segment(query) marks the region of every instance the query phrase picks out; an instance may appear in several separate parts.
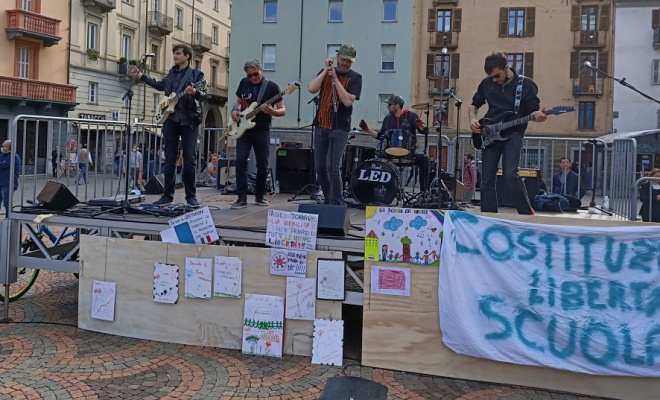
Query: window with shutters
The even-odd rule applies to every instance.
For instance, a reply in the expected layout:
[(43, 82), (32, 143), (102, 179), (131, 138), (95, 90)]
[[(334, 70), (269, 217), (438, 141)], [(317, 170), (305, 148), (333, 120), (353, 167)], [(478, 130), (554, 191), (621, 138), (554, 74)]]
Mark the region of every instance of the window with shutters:
[(656, 59), (652, 60), (652, 83), (655, 85), (660, 85), (660, 59)]
[(608, 73), (608, 53), (595, 51), (578, 51), (571, 53), (570, 76), (574, 83), (573, 93), (577, 96), (584, 95), (603, 95), (604, 78), (592, 69), (585, 66), (585, 62), (589, 62), (593, 66), (605, 73)]
[(602, 48), (606, 47), (606, 35), (599, 31), (609, 31), (611, 5), (583, 5), (585, 6), (573, 5), (571, 11), (571, 30), (576, 32), (575, 48), (584, 47), (593, 47)]
[(430, 48), (433, 49), (447, 48), (452, 50), (457, 48), (458, 44), (458, 34), (461, 29), (462, 9), (458, 8), (452, 9), (428, 9), (428, 31), (431, 35)]
[(514, 70), (519, 74), (524, 75), (529, 78), (533, 78), (533, 71), (534, 53), (508, 53), (507, 58), (509, 67)]
[(595, 121), (595, 102), (588, 101), (590, 102), (579, 102), (578, 119), (578, 129), (594, 129)]
[(533, 37), (535, 33), (535, 7), (529, 7), (525, 8), (500, 8), (500, 20), (499, 37)]
[(38, 69), (39, 45), (37, 42), (33, 42), (17, 39), (15, 44), (14, 71), (14, 76), (20, 78), (38, 80)]
[(18, 51), (19, 55), (18, 60), (18, 78), (30, 79), (30, 63), (31, 49), (27, 47), (20, 46)]
[(456, 79), (459, 79), (460, 59), (460, 54), (453, 53), (451, 54), (438, 54), (432, 53), (427, 55), (427, 61), (426, 74), (430, 84), (429, 89), (430, 94), (435, 95), (448, 92), (451, 88), (455, 87)]

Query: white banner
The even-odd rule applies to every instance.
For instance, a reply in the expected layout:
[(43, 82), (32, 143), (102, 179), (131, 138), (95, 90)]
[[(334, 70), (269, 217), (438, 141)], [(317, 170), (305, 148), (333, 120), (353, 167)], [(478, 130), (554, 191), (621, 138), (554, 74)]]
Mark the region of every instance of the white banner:
[(612, 227), (602, 228), (529, 224), (483, 217), (456, 211), (446, 211), (439, 286), (440, 320), (443, 342), (456, 353), (511, 363), (554, 368), (599, 375), (641, 376), (660, 377), (660, 226)]

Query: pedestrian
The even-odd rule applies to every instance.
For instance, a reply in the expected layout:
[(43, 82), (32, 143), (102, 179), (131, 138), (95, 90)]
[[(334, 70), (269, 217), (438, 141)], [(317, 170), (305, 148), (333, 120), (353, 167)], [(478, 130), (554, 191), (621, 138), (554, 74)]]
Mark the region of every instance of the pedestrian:
[[(10, 176), (12, 153), (12, 142), (9, 140), (5, 140), (2, 144), (0, 158), (0, 204), (3, 204), (5, 208), (5, 217), (8, 217), (10, 207), (10, 189), (12, 181)], [(21, 160), (18, 154), (14, 153), (13, 157), (15, 166), (14, 167), (13, 186), (13, 190), (16, 191), (19, 185), (19, 177), (21, 170)]]

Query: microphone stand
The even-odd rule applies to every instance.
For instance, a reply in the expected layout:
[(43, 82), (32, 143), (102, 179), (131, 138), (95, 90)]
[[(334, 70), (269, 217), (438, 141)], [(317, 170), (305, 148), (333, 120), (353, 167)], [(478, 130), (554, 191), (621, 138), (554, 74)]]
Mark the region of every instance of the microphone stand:
[(457, 187), (457, 180), (459, 153), (459, 140), (460, 130), (461, 110), (462, 100), (455, 96), (454, 91), (450, 91), (449, 97), (455, 99), (455, 104), (457, 111), (457, 123), (456, 127), (455, 148), (455, 164), (453, 182), (453, 198), (456, 203)]
[(619, 79), (614, 77), (600, 70), (592, 65), (590, 61), (585, 61), (584, 66), (591, 69), (598, 74), (604, 75), (605, 76), (632, 90), (636, 92), (642, 96), (650, 100), (660, 104), (660, 100), (658, 100), (652, 97), (637, 89), (633, 86), (626, 82), (626, 77)]

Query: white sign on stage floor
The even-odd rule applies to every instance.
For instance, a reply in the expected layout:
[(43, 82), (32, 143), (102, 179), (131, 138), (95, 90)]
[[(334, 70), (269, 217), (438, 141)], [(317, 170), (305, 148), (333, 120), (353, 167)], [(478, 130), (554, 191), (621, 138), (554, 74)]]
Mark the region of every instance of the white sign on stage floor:
[(266, 239), (265, 244), (272, 247), (287, 248), (297, 250), (307, 250), (312, 251), (316, 249), (316, 244), (318, 225), (318, 215), (294, 212), (289, 212), (272, 209), (268, 209), (268, 215)]
[(605, 228), (531, 224), (477, 216), (458, 211), (446, 211), (439, 284), (440, 322), (443, 342), (456, 353), (511, 363), (555, 368), (597, 375), (660, 377), (660, 226), (611, 227)]

